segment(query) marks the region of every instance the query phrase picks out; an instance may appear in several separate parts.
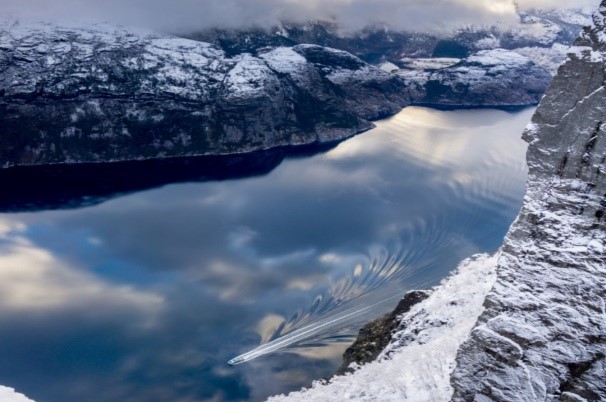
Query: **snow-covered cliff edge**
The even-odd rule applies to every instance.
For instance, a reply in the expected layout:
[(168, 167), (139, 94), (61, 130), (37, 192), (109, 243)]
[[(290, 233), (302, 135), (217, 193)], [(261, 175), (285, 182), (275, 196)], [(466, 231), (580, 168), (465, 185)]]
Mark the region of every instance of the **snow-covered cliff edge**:
[(506, 239), (499, 262), (497, 283), (484, 302), (486, 309), (469, 339), (459, 351), (458, 364), (452, 378), (456, 401), (586, 401), (606, 400), (606, 169), (606, 89), (605, 85), (606, 17), (606, 0), (593, 18), (593, 25), (584, 30), (552, 84), (524, 135), (530, 145), (527, 157), (530, 171), (524, 207)]

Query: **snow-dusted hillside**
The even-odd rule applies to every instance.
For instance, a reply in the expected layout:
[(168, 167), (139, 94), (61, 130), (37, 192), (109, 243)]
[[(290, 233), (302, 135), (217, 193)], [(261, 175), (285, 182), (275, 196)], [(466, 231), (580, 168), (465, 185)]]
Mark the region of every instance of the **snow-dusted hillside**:
[(463, 58), (474, 52), (499, 48), (510, 50), (527, 47), (550, 48), (557, 44), (570, 45), (582, 27), (590, 22), (591, 10), (558, 8), (553, 10), (534, 9), (518, 11), (517, 20), (491, 26), (464, 26), (449, 32), (419, 32), (402, 30), (379, 24), (369, 26), (357, 31), (343, 31), (335, 21), (310, 21), (306, 23), (284, 22), (270, 29), (224, 30), (214, 29), (192, 34), (192, 37), (214, 43), (229, 54), (254, 53), (257, 49), (268, 46), (292, 46), (306, 43), (343, 49), (369, 62), (378, 64), (389, 61), (397, 65), (402, 58), (456, 57)]
[(3, 131), (0, 140), (0, 165), (95, 162), (209, 154), (229, 154), (268, 148), (339, 140), (372, 127), (368, 120), (395, 113), (408, 103), (408, 95), (401, 80), (345, 52), (321, 47), (300, 46), (274, 49), (259, 55), (243, 54), (228, 58), (222, 50), (211, 44), (171, 36), (135, 31), (105, 24), (90, 26), (58, 26), (42, 23), (3, 20), (0, 25), (0, 122)]
[(514, 52), (501, 49), (479, 51), (462, 60), (453, 63), (452, 59), (445, 59), (443, 63), (439, 63), (442, 59), (427, 60), (423, 63), (410, 63), (414, 68), (393, 71), (404, 79), (411, 91), (413, 103), (442, 106), (517, 106), (537, 104), (551, 81), (550, 74), (526, 57)]
[(536, 104), (546, 89), (558, 66), (564, 61), (567, 50), (583, 26), (589, 23), (591, 11), (583, 9), (527, 10), (518, 10), (517, 21), (491, 26), (466, 26), (447, 33), (413, 32), (401, 31), (380, 25), (370, 26), (356, 32), (343, 32), (335, 22), (312, 21), (304, 24), (284, 23), (270, 30), (257, 29), (241, 31), (233, 30), (213, 30), (191, 35), (196, 38), (211, 41), (230, 54), (253, 53), (266, 46), (293, 45), (305, 43), (334, 47), (348, 51), (366, 61), (404, 78), (410, 89), (413, 103), (451, 107), (510, 106)]

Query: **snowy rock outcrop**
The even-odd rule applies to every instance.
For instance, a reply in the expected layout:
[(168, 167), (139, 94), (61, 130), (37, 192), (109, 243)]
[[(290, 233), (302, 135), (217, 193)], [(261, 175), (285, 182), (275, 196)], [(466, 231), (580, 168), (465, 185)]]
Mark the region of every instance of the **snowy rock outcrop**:
[(395, 113), (409, 102), (402, 80), (367, 64), (348, 53), (318, 46), (295, 46), (260, 50), (256, 55), (245, 54), (229, 57), (216, 46), (203, 42), (124, 29), (107, 25), (61, 27), (48, 24), (5, 20), (0, 23), (0, 166), (58, 163), (98, 162), (212, 154), (230, 154), (268, 148), (339, 140), (373, 127), (368, 120)]
[(399, 70), (395, 73), (404, 78), (411, 91), (414, 103), (426, 105), (453, 107), (467, 106), (472, 107), (518, 106), (531, 105), (538, 103), (553, 77), (547, 71), (526, 57), (515, 52), (502, 49), (480, 51), (451, 65), (437, 69), (429, 68), (421, 69)]
[(599, 11), (593, 18), (593, 25), (583, 31), (540, 105), (523, 137), (529, 142), (528, 160), (530, 174), (524, 206), (506, 239), (499, 262), (497, 282), (485, 301), (486, 310), (457, 356), (458, 365), (452, 377), (455, 401), (606, 401), (606, 124), (606, 59), (606, 1), (602, 1)]

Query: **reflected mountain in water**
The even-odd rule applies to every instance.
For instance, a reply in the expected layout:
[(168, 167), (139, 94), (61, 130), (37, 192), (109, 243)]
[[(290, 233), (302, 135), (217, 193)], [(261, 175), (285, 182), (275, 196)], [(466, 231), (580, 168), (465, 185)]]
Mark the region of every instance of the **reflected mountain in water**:
[(124, 162), (71, 164), (62, 164), (43, 166), (24, 166), (0, 169), (0, 187), (11, 190), (0, 193), (0, 213), (36, 212), (45, 210), (74, 209), (97, 205), (114, 198), (133, 193), (178, 183), (215, 181), (239, 179), (265, 175), (277, 168), (286, 158), (296, 158), (307, 157), (333, 149), (339, 142), (293, 147), (286, 147), (235, 155), (174, 158)]

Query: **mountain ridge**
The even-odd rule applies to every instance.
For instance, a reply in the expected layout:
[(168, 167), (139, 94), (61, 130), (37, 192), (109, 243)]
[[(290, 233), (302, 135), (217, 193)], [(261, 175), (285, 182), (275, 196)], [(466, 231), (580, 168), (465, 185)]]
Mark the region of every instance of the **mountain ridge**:
[[(341, 51), (313, 46), (271, 49), (260, 56), (243, 55), (228, 59), (222, 51), (211, 44), (151, 33), (141, 33), (113, 26), (75, 27), (59, 27), (48, 24), (5, 23), (0, 29), (0, 120), (3, 126), (0, 141), (0, 166), (60, 163), (102, 162), (183, 156), (232, 154), (283, 146), (330, 142), (343, 139), (374, 127), (369, 120), (393, 114), (410, 102), (402, 80)], [(313, 64), (305, 58), (313, 56)]]
[(69, 27), (50, 24), (0, 20), (0, 121), (2, 125), (0, 167), (70, 163), (100, 163), (178, 157), (238, 154), (280, 147), (336, 142), (372, 128), (371, 121), (392, 115), (409, 104), (437, 107), (516, 107), (537, 104), (551, 78), (545, 69), (523, 55), (498, 49), (480, 51), (441, 69), (403, 69), (393, 74), (370, 64), (346, 51), (310, 44), (270, 47), (257, 42), (253, 53), (226, 54), (225, 50), (209, 43), (142, 31), (135, 31), (105, 24)]

